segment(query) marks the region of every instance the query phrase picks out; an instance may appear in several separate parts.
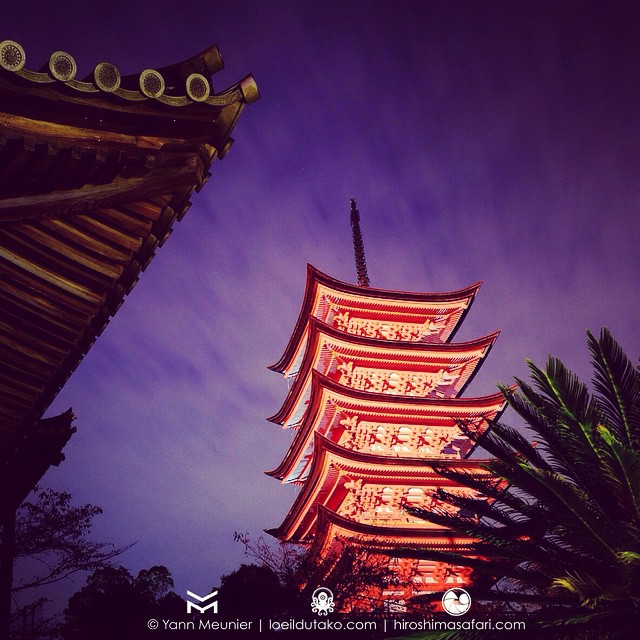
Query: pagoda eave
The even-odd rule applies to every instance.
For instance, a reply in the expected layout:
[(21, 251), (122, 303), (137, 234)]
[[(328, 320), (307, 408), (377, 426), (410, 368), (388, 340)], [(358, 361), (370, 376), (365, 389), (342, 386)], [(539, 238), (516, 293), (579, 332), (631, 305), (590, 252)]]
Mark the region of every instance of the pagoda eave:
[[(380, 353), (382, 358), (385, 354), (412, 354), (429, 353), (458, 354), (478, 349), (487, 349), (493, 345), (501, 332), (499, 330), (476, 339), (462, 342), (433, 343), (419, 342), (402, 342), (369, 337), (355, 336), (338, 330), (315, 318), (309, 318), (309, 337), (305, 351), (304, 362), (308, 359), (308, 355), (314, 352), (315, 348), (322, 338), (342, 344), (346, 348), (366, 349), (376, 353)], [(305, 367), (301, 364), (300, 371)]]
[(315, 442), (314, 449), (317, 460), (324, 460), (325, 456), (330, 455), (340, 459), (341, 468), (358, 471), (364, 473), (371, 472), (382, 478), (391, 478), (400, 474), (418, 477), (428, 476), (434, 466), (446, 468), (456, 468), (470, 470), (478, 470), (479, 475), (486, 475), (486, 471), (480, 469), (479, 465), (487, 463), (490, 459), (453, 459), (433, 458), (433, 459), (390, 456), (360, 452), (342, 447), (319, 433), (315, 431), (314, 436)]
[(307, 268), (308, 277), (312, 277), (317, 282), (337, 291), (367, 297), (373, 300), (381, 299), (386, 300), (401, 300), (421, 303), (443, 301), (455, 301), (465, 298), (475, 296), (482, 284), (482, 280), (459, 290), (444, 292), (417, 292), (386, 289), (371, 287), (363, 287), (334, 278), (308, 263)]
[(45, 71), (31, 71), (25, 67), (26, 55), (18, 43), (6, 40), (0, 43), (0, 93), (3, 114), (44, 123), (49, 127), (47, 134), (50, 140), (57, 126), (74, 127), (107, 140), (116, 133), (134, 136), (141, 142), (148, 138), (162, 138), (166, 142), (190, 140), (195, 143), (206, 143), (216, 148), (218, 156), (222, 158), (232, 144), (231, 133), (244, 106), (260, 98), (257, 86), (251, 74), (219, 93), (214, 93), (210, 75), (222, 68), (222, 59), (216, 44), (183, 62), (154, 70), (148, 69), (138, 74), (122, 77), (114, 66), (107, 62), (98, 64), (93, 74), (83, 80), (75, 79), (75, 61), (68, 53), (60, 51), (52, 56)]
[(423, 426), (436, 424), (445, 425), (461, 435), (458, 423), (481, 420), (498, 420), (506, 405), (506, 401), (502, 393), (476, 398), (449, 398), (443, 399), (407, 397), (399, 400), (386, 394), (371, 394), (356, 391), (330, 380), (314, 370), (311, 396), (305, 418), (301, 426), (295, 430), (295, 437), (279, 466), (265, 474), (288, 483), (300, 479), (292, 476), (287, 479), (301, 460), (313, 447), (313, 434), (317, 431), (320, 435), (328, 436), (327, 430), (331, 428), (332, 420), (326, 427), (320, 428), (320, 421), (333, 411), (342, 415), (357, 416), (360, 421), (371, 419), (385, 424), (418, 425)]
[(281, 358), (268, 368), (282, 374), (289, 368), (292, 359), (308, 327), (312, 312), (318, 287), (323, 286), (336, 292), (372, 300), (370, 304), (378, 304), (382, 301), (396, 302), (429, 303), (449, 303), (459, 301), (464, 303), (464, 308), (455, 326), (448, 336), (450, 340), (457, 330), (471, 305), (482, 283), (478, 282), (461, 290), (441, 293), (423, 293), (394, 291), (369, 287), (361, 287), (335, 279), (308, 264), (307, 269), (307, 277), (303, 304), (290, 339)]
[(478, 543), (478, 539), (467, 535), (458, 533), (448, 529), (420, 529), (405, 527), (395, 527), (391, 530), (387, 527), (355, 522), (336, 513), (323, 505), (319, 505), (316, 535), (312, 544), (312, 548), (321, 548), (339, 537), (347, 539), (354, 544), (370, 549), (389, 551), (401, 547), (446, 551), (474, 553), (474, 545)]
[(317, 507), (322, 504), (330, 505), (335, 511), (346, 497), (344, 485), (348, 478), (355, 479), (362, 483), (380, 486), (389, 485), (395, 486), (436, 487), (459, 487), (458, 483), (443, 477), (431, 467), (466, 470), (479, 476), (486, 476), (489, 472), (481, 467), (485, 460), (434, 460), (430, 462), (422, 459), (396, 458), (359, 453), (340, 447), (317, 433), (315, 434), (314, 455), (310, 473), (278, 531), (278, 536), (285, 540), (297, 542), (306, 540), (313, 528), (317, 513)]
[[(478, 290), (479, 283), (458, 292), (423, 294), (370, 288), (358, 209), (352, 198), (350, 215), (358, 285), (339, 282), (308, 264), (304, 299), (296, 323), (282, 357), (270, 369), (281, 373), (291, 382), (282, 406), (269, 420), (295, 432), (281, 464), (266, 474), (297, 488), (293, 503), (279, 527), (266, 531), (281, 541), (308, 546), (306, 556), (315, 563), (313, 577), (299, 576), (303, 590), (340, 582), (345, 572), (359, 572), (360, 562), (370, 570), (363, 592), (350, 594), (340, 605), (344, 611), (368, 611), (374, 599), (404, 607), (414, 596), (445, 590), (453, 586), (466, 587), (475, 579), (469, 566), (456, 564), (455, 553), (477, 558), (479, 540), (418, 516), (421, 512), (459, 515), (464, 504), (470, 511), (480, 511), (490, 498), (481, 492), (479, 478), (490, 478), (493, 486), (502, 487), (483, 460), (470, 458), (477, 441), (506, 408), (507, 400), (502, 392), (470, 399), (462, 396), (494, 344), (499, 332), (467, 342), (452, 341)], [(457, 499), (447, 501), (441, 490)]]
[[(243, 107), (258, 96), (248, 78), (219, 94), (213, 93), (209, 75), (221, 66), (219, 51), (214, 46), (177, 65), (124, 78), (108, 62), (99, 64), (92, 79), (75, 80), (75, 61), (65, 52), (55, 52), (44, 71), (30, 71), (25, 65), (25, 52), (17, 42), (4, 40), (0, 47), (0, 298), (5, 326), (0, 331), (0, 465), (11, 460), (17, 447), (34, 426), (137, 283), (140, 276), (191, 206), (190, 197), (206, 183), (213, 160), (222, 157), (231, 143), (230, 133)], [(178, 100), (177, 77), (187, 95)]]
[[(390, 370), (416, 371), (423, 370), (427, 362), (432, 371), (464, 367), (466, 372), (461, 384), (456, 389), (456, 395), (461, 394), (473, 378), (478, 368), (479, 362), (485, 358), (498, 337), (499, 331), (471, 341), (441, 345), (418, 343), (407, 343), (395, 346), (388, 341), (373, 339), (354, 338), (328, 327), (314, 319), (311, 323), (312, 328), (302, 364), (280, 410), (267, 420), (284, 425), (293, 413), (301, 399), (301, 395), (309, 383), (310, 372), (317, 368), (322, 349), (325, 348), (335, 353), (340, 349), (339, 355), (343, 359), (370, 365), (373, 358), (377, 367), (386, 367)], [(387, 395), (403, 400), (406, 395), (388, 393)]]

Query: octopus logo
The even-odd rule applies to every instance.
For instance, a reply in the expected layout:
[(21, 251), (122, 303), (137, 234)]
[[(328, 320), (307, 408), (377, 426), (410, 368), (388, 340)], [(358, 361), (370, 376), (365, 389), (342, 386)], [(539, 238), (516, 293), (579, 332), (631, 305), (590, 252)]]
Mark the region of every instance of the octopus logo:
[(460, 588), (452, 588), (445, 592), (442, 598), (442, 604), (445, 611), (452, 616), (459, 616), (468, 612), (471, 605), (471, 598), (468, 592)]
[(333, 596), (332, 592), (328, 588), (320, 587), (313, 592), (311, 606), (312, 604), (312, 611), (320, 616), (325, 615), (325, 616), (329, 613), (333, 613), (334, 609)]

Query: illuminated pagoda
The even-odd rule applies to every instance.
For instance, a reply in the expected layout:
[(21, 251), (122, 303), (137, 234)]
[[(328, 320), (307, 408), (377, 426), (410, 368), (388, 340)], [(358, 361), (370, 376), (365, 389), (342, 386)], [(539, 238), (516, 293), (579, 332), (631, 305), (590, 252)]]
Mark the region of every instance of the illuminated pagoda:
[(468, 497), (472, 491), (438, 475), (429, 464), (464, 470), (473, 476), (486, 474), (477, 461), (469, 459), (474, 444), (459, 430), (460, 421), (481, 430), (501, 413), (506, 405), (502, 394), (469, 398), (461, 396), (497, 338), (497, 333), (469, 342), (451, 342), (481, 284), (449, 293), (413, 293), (376, 289), (369, 286), (358, 212), (352, 199), (351, 218), (358, 276), (358, 286), (338, 281), (309, 265), (303, 306), (284, 354), (271, 369), (283, 374), (290, 382), (289, 392), (280, 410), (270, 420), (294, 431), (293, 441), (279, 466), (267, 474), (299, 488), (294, 503), (279, 528), (268, 531), (281, 540), (305, 545), (328, 576), (346, 547), (384, 553), (393, 576), (380, 596), (402, 604), (415, 596), (470, 584), (469, 569), (425, 560), (393, 558), (393, 550), (405, 548), (466, 552), (474, 541), (411, 515), (403, 507), (454, 509), (433, 495), (439, 487)]
[(250, 75), (225, 90), (214, 91), (212, 76), (225, 66), (216, 44), (187, 60), (123, 77), (113, 64), (101, 61), (86, 78), (77, 78), (76, 60), (64, 51), (55, 51), (43, 66), (32, 67), (21, 44), (5, 39), (0, 46), (0, 637), (7, 636), (14, 549), (15, 510), (50, 466), (64, 460), (62, 450), (74, 431), (72, 410), (45, 420), (42, 415), (130, 293), (148, 265), (190, 207), (192, 194), (204, 186), (215, 158), (223, 158), (233, 143), (231, 134), (245, 106), (259, 99), (256, 83)]

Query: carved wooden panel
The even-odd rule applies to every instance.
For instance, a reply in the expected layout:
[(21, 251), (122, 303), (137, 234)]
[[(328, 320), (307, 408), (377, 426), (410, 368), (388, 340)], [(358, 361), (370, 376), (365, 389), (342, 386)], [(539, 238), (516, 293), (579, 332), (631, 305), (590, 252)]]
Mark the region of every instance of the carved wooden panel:
[[(416, 425), (382, 424), (374, 421), (361, 421), (358, 416), (345, 415), (340, 423), (345, 429), (337, 443), (348, 449), (366, 453), (389, 456), (427, 458), (461, 459), (465, 457), (473, 445), (469, 439), (463, 436), (456, 427)], [(474, 422), (481, 422), (480, 417)]]

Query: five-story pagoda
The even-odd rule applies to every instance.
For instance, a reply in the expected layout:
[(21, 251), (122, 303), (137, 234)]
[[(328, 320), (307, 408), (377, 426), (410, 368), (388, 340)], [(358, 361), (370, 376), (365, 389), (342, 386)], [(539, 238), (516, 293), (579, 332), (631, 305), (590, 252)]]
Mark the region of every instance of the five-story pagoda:
[(283, 406), (270, 420), (295, 431), (293, 440), (279, 467), (266, 473), (300, 489), (281, 526), (268, 532), (281, 540), (310, 546), (310, 553), (328, 575), (346, 547), (389, 555), (388, 566), (393, 577), (380, 595), (387, 600), (403, 602), (416, 595), (445, 591), (448, 587), (469, 585), (469, 569), (425, 560), (392, 557), (394, 549), (430, 549), (464, 552), (474, 541), (413, 516), (404, 507), (452, 509), (434, 496), (439, 487), (467, 496), (471, 491), (440, 476), (430, 465), (459, 468), (471, 474), (484, 474), (477, 461), (468, 459), (474, 444), (459, 429), (460, 421), (482, 429), (505, 408), (502, 394), (471, 398), (460, 397), (497, 338), (497, 333), (469, 342), (451, 342), (481, 284), (449, 293), (413, 293), (370, 288), (367, 274), (358, 211), (352, 199), (351, 218), (358, 276), (358, 286), (335, 280), (309, 265), (303, 305), (292, 335), (282, 357), (271, 369), (281, 373), (292, 382)]

